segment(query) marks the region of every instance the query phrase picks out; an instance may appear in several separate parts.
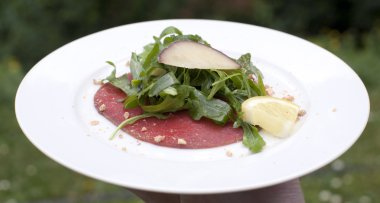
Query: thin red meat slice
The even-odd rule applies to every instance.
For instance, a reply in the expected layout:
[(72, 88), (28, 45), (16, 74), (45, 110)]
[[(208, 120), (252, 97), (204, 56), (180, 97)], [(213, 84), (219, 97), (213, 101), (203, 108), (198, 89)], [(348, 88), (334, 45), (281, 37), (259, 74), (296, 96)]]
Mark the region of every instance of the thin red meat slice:
[[(241, 141), (243, 133), (241, 128), (233, 128), (231, 123), (229, 123), (224, 126), (217, 125), (208, 119), (203, 119), (196, 121), (191, 118), (186, 111), (181, 111), (179, 112), (173, 113), (166, 119), (148, 118), (139, 120), (133, 124), (125, 126), (123, 130), (132, 136), (140, 140), (157, 145), (169, 147), (195, 149), (217, 147)], [(98, 90), (94, 97), (95, 106), (99, 113), (116, 125), (118, 125), (125, 120), (124, 115), (125, 111), (129, 113), (129, 118), (144, 113), (140, 108), (128, 109), (124, 109), (122, 101), (126, 96), (122, 91), (108, 83), (107, 83)]]

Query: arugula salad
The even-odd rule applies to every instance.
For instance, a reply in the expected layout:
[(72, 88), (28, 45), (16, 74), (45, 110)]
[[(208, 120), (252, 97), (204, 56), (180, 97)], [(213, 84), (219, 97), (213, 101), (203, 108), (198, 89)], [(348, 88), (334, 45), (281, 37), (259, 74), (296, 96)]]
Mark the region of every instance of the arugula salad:
[[(242, 103), (249, 98), (266, 95), (262, 73), (251, 63), (251, 56), (248, 52), (235, 60), (212, 48), (210, 44), (198, 35), (184, 34), (175, 27), (171, 26), (164, 29), (158, 37), (154, 36), (154, 41), (144, 46), (143, 53), (132, 53), (130, 60), (130, 75), (126, 74), (116, 78), (116, 66), (111, 62), (107, 62), (114, 68), (111, 74), (103, 80), (120, 89), (128, 95), (123, 103), (125, 109), (140, 107), (144, 113), (127, 119), (118, 126), (114, 134), (126, 125), (131, 124), (142, 118), (153, 117), (164, 119), (168, 117), (169, 113), (186, 110), (193, 120), (199, 120), (204, 117), (219, 125), (224, 125), (228, 122), (233, 122), (234, 128), (243, 128), (243, 144), (254, 153), (261, 151), (265, 143), (256, 126), (242, 120)], [(171, 56), (169, 52), (173, 49), (176, 54), (181, 54), (181, 51), (177, 51), (172, 47), (181, 48), (185, 50), (189, 50), (186, 54), (199, 51), (201, 56), (207, 60), (210, 55), (215, 54), (237, 65), (231, 68), (207, 67), (207, 64), (195, 62), (193, 67), (184, 67), (172, 65), (171, 61), (178, 61), (181, 65), (182, 59), (177, 56)], [(191, 60), (192, 56), (185, 56), (186, 60)], [(194, 51), (190, 47), (195, 47)], [(168, 53), (170, 57), (167, 61)]]

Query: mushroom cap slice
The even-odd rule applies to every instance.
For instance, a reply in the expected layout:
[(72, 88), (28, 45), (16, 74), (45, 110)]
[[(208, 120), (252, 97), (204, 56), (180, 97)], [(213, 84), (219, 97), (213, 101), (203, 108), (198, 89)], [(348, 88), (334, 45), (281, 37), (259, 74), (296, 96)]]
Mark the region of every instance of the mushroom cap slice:
[(232, 69), (239, 69), (240, 65), (233, 59), (229, 57), (223, 53), (211, 47), (193, 41), (185, 40), (180, 40), (170, 44), (167, 48), (163, 49), (159, 55), (158, 62), (168, 65), (186, 68), (191, 69), (221, 69), (225, 70)]

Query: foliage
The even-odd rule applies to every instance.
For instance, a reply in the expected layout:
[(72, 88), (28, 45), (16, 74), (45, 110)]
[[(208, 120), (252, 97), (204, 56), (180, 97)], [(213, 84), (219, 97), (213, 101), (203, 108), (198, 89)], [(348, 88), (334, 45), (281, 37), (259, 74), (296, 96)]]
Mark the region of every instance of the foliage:
[(261, 25), (299, 35), (319, 34), (326, 29), (333, 29), (342, 32), (350, 32), (354, 34), (356, 43), (362, 45), (362, 35), (370, 30), (375, 26), (379, 26), (380, 18), (380, 2), (371, 0), (356, 1), (352, 0), (323, 0), (319, 1), (303, 0), (278, 1), (272, 0), (228, 0), (224, 1), (212, 0), (208, 1), (194, 0), (178, 0), (151, 1), (145, 0), (133, 1), (113, 0), (109, 1), (105, 0), (83, 1), (79, 2), (74, 0), (56, 1), (40, 0), (36, 1), (26, 0), (14, 0), (7, 3), (0, 2), (0, 37), (1, 41), (0, 52), (0, 57), (14, 57), (22, 63), (25, 70), (29, 69), (44, 56), (62, 45), (79, 37), (107, 28), (134, 22), (168, 18), (203, 18), (235, 21)]

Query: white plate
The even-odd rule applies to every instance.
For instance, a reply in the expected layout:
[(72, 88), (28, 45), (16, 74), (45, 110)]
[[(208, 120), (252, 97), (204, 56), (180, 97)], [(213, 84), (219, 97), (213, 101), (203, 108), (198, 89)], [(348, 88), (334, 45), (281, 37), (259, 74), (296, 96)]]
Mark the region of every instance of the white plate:
[[(358, 77), (344, 62), (325, 50), (299, 38), (284, 33), (261, 27), (237, 23), (206, 20), (164, 20), (132, 24), (118, 27), (99, 32), (69, 43), (50, 54), (33, 67), (21, 83), (16, 96), (16, 113), (18, 121), (25, 134), (35, 146), (48, 156), (66, 167), (88, 176), (111, 183), (127, 187), (161, 192), (194, 194), (228, 192), (259, 188), (279, 183), (305, 175), (327, 164), (342, 154), (358, 139), (366, 124), (369, 113), (369, 100), (365, 87)], [(127, 71), (125, 64), (133, 51), (141, 52), (143, 46), (153, 40), (151, 36), (158, 35), (166, 27), (171, 25), (177, 27), (185, 33), (199, 34), (213, 46), (235, 57), (248, 52), (253, 55), (254, 63), (264, 72), (265, 82), (273, 87), (277, 96), (290, 94), (296, 97), (295, 102), (302, 106), (307, 112), (291, 136), (280, 140), (264, 134), (268, 145), (261, 153), (251, 154), (239, 143), (221, 147), (201, 150), (183, 150), (160, 147), (138, 141), (125, 134), (121, 137), (109, 142), (108, 137), (115, 127), (109, 122), (97, 113), (93, 105), (92, 97), (99, 86), (94, 85), (92, 80), (102, 78), (110, 73), (111, 69), (104, 62), (110, 60), (117, 63), (119, 73)], [(99, 125), (90, 125), (93, 120), (99, 121)], [(232, 157), (226, 155), (231, 151)]]

